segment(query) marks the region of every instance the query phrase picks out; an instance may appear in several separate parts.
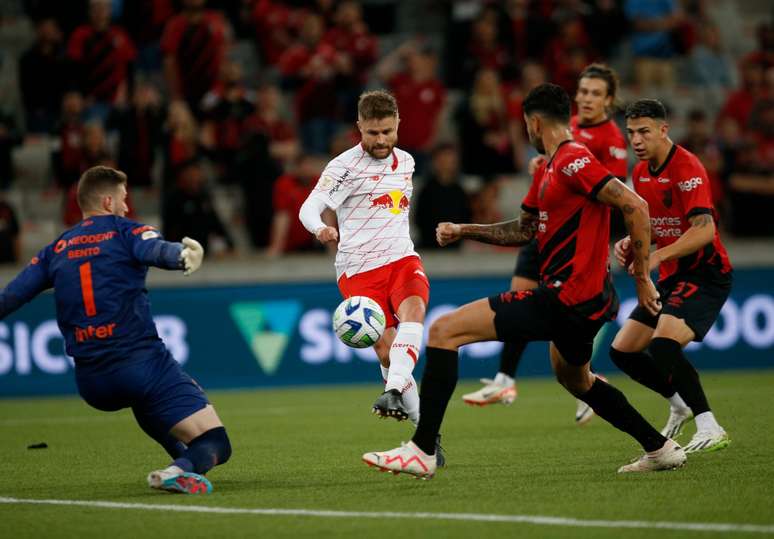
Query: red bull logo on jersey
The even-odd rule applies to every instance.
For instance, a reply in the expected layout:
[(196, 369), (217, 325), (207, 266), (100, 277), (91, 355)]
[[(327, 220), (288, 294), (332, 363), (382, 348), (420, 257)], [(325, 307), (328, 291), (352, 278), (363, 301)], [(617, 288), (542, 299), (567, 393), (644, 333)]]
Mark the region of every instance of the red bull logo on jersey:
[(404, 211), (408, 210), (410, 202), (407, 196), (400, 190), (394, 190), (371, 199), (371, 207), (387, 209), (393, 214), (398, 214)]

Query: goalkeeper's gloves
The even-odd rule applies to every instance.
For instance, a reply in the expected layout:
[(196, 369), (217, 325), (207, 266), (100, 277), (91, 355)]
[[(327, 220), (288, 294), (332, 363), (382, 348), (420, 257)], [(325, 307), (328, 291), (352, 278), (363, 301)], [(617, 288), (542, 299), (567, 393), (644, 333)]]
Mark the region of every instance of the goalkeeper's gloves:
[(180, 259), (184, 270), (183, 274), (187, 276), (198, 270), (202, 262), (204, 254), (204, 250), (201, 244), (192, 238), (184, 237), (182, 240), (183, 248), (180, 254)]

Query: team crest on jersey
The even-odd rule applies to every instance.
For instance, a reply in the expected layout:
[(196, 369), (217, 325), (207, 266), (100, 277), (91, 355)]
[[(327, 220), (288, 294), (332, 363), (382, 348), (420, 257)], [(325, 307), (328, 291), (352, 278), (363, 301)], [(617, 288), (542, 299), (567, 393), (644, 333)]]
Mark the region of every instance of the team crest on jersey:
[(389, 192), (372, 198), (370, 208), (377, 208), (388, 209), (391, 213), (396, 215), (409, 208), (409, 200), (402, 190), (393, 190)]
[(662, 192), (662, 201), (665, 207), (670, 208), (672, 207), (673, 199), (671, 188), (667, 190)]
[(640, 177), (639, 180), (641, 182), (650, 182), (650, 178), (648, 177)]

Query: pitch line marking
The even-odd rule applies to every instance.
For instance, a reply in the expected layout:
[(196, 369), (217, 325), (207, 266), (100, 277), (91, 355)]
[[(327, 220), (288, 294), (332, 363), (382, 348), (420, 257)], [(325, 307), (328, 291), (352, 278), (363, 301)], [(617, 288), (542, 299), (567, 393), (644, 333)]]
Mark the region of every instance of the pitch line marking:
[(701, 523), (657, 521), (611, 520), (592, 520), (534, 515), (508, 515), (465, 513), (399, 512), (370, 512), (296, 509), (260, 508), (236, 508), (182, 505), (131, 503), (100, 501), (53, 499), (25, 499), (9, 497), (0, 497), (0, 504), (21, 504), (89, 507), (107, 509), (128, 509), (191, 513), (228, 514), (246, 514), (268, 516), (291, 516), (333, 518), (392, 519), (447, 520), (458, 521), (508, 523), (521, 523), (552, 526), (599, 528), (655, 529), (725, 533), (732, 532), (774, 534), (774, 525), (763, 525), (732, 523)]

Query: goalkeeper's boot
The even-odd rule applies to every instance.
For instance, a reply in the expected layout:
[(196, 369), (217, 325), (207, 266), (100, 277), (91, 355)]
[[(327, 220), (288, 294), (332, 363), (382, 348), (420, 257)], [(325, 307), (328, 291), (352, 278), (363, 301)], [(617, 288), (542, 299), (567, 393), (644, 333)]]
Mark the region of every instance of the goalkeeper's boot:
[(408, 420), (408, 414), (403, 402), (401, 393), (396, 389), (390, 389), (379, 396), (372, 408), (372, 413), (383, 418), (392, 417), (399, 421)]
[(680, 435), (685, 425), (693, 418), (693, 414), (690, 408), (684, 407), (675, 408), (670, 406), (670, 414), (667, 422), (661, 433), (664, 437), (674, 439)]
[(618, 469), (618, 473), (641, 472), (648, 472), (674, 469), (683, 466), (686, 460), (686, 456), (685, 452), (677, 443), (669, 438), (660, 449), (647, 453), (635, 461)]
[(176, 493), (197, 494), (208, 494), (212, 492), (213, 488), (208, 479), (202, 475), (190, 472), (185, 472), (177, 466), (171, 466), (163, 470), (152, 471), (147, 478), (149, 487)]
[(483, 378), (479, 380), (484, 384), (484, 387), (471, 393), (465, 394), (461, 397), (466, 404), (476, 406), (483, 406), (500, 403), (507, 405), (511, 405), (517, 396), (517, 390), (513, 378), (502, 376), (498, 372), (498, 376), (494, 379)]
[(385, 472), (391, 472), (396, 475), (400, 473), (406, 473), (422, 479), (429, 479), (434, 476), (437, 466), (437, 459), (436, 455), (427, 455), (412, 442), (402, 443), (401, 446), (388, 451), (365, 453), (362, 457), (363, 462), (370, 466), (375, 467)]
[(720, 450), (726, 448), (731, 442), (727, 433), (721, 428), (718, 430), (701, 430), (697, 431), (685, 448), (685, 453), (691, 453), (710, 452)]

